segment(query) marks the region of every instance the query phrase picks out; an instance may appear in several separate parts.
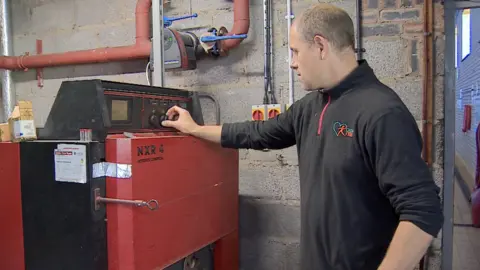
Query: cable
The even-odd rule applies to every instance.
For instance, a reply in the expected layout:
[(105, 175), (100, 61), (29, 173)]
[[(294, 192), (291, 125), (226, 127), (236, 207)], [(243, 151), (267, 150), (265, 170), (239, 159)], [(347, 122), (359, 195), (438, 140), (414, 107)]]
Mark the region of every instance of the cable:
[(150, 73), (150, 68), (151, 62), (149, 61), (146, 66), (145, 73), (147, 82), (149, 86), (152, 86), (150, 78), (151, 72)]
[(214, 96), (204, 92), (197, 92), (199, 98), (207, 98), (213, 101), (215, 105), (216, 113), (216, 125), (220, 125), (220, 106), (218, 101)]

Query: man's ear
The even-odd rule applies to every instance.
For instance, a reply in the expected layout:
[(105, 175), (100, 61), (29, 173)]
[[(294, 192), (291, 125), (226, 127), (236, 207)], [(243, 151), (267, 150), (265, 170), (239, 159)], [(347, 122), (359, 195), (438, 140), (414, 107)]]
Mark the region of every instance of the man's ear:
[(328, 48), (328, 44), (327, 40), (323, 37), (319, 35), (316, 35), (314, 38), (314, 45), (317, 50), (318, 48), (318, 52), (320, 56), (320, 59), (324, 59), (325, 57), (326, 51)]

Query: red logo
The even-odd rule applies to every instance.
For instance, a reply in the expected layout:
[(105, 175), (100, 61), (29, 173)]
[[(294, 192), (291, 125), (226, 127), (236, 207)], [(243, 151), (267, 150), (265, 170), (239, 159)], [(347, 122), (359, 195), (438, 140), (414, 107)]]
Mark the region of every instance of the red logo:
[(337, 137), (339, 136), (348, 137), (353, 137), (353, 130), (350, 128), (348, 128), (348, 125), (340, 122), (335, 122), (333, 126), (333, 128), (334, 132)]

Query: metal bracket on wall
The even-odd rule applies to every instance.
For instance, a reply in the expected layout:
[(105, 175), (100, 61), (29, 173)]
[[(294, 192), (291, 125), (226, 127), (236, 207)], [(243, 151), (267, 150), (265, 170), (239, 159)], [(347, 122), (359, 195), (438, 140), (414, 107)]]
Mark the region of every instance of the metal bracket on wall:
[(363, 48), (358, 49), (360, 48), (355, 48), (354, 50), (356, 53), (361, 52), (363, 53), (367, 51), (365, 50), (367, 49)]
[[(42, 88), (44, 86), (43, 79), (43, 68), (37, 68), (36, 71), (37, 83), (38, 87)], [(37, 55), (39, 55), (43, 53), (43, 44), (42, 40), (38, 39), (36, 41), (36, 51)]]

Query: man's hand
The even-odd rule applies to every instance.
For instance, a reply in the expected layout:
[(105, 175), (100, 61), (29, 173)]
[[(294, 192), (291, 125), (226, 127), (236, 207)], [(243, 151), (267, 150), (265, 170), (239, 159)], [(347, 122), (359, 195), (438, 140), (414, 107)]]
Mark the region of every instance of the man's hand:
[(184, 133), (188, 134), (192, 134), (195, 130), (199, 128), (199, 125), (195, 123), (188, 111), (184, 109), (177, 106), (173, 106), (166, 113), (168, 120), (162, 121), (162, 125), (166, 127), (172, 127)]
[(192, 118), (189, 112), (186, 110), (177, 106), (174, 106), (168, 110), (166, 114), (169, 120), (162, 121), (162, 125), (166, 127), (172, 127), (178, 130), (183, 133), (187, 134), (213, 142), (220, 143), (221, 139), (222, 126), (199, 126)]

